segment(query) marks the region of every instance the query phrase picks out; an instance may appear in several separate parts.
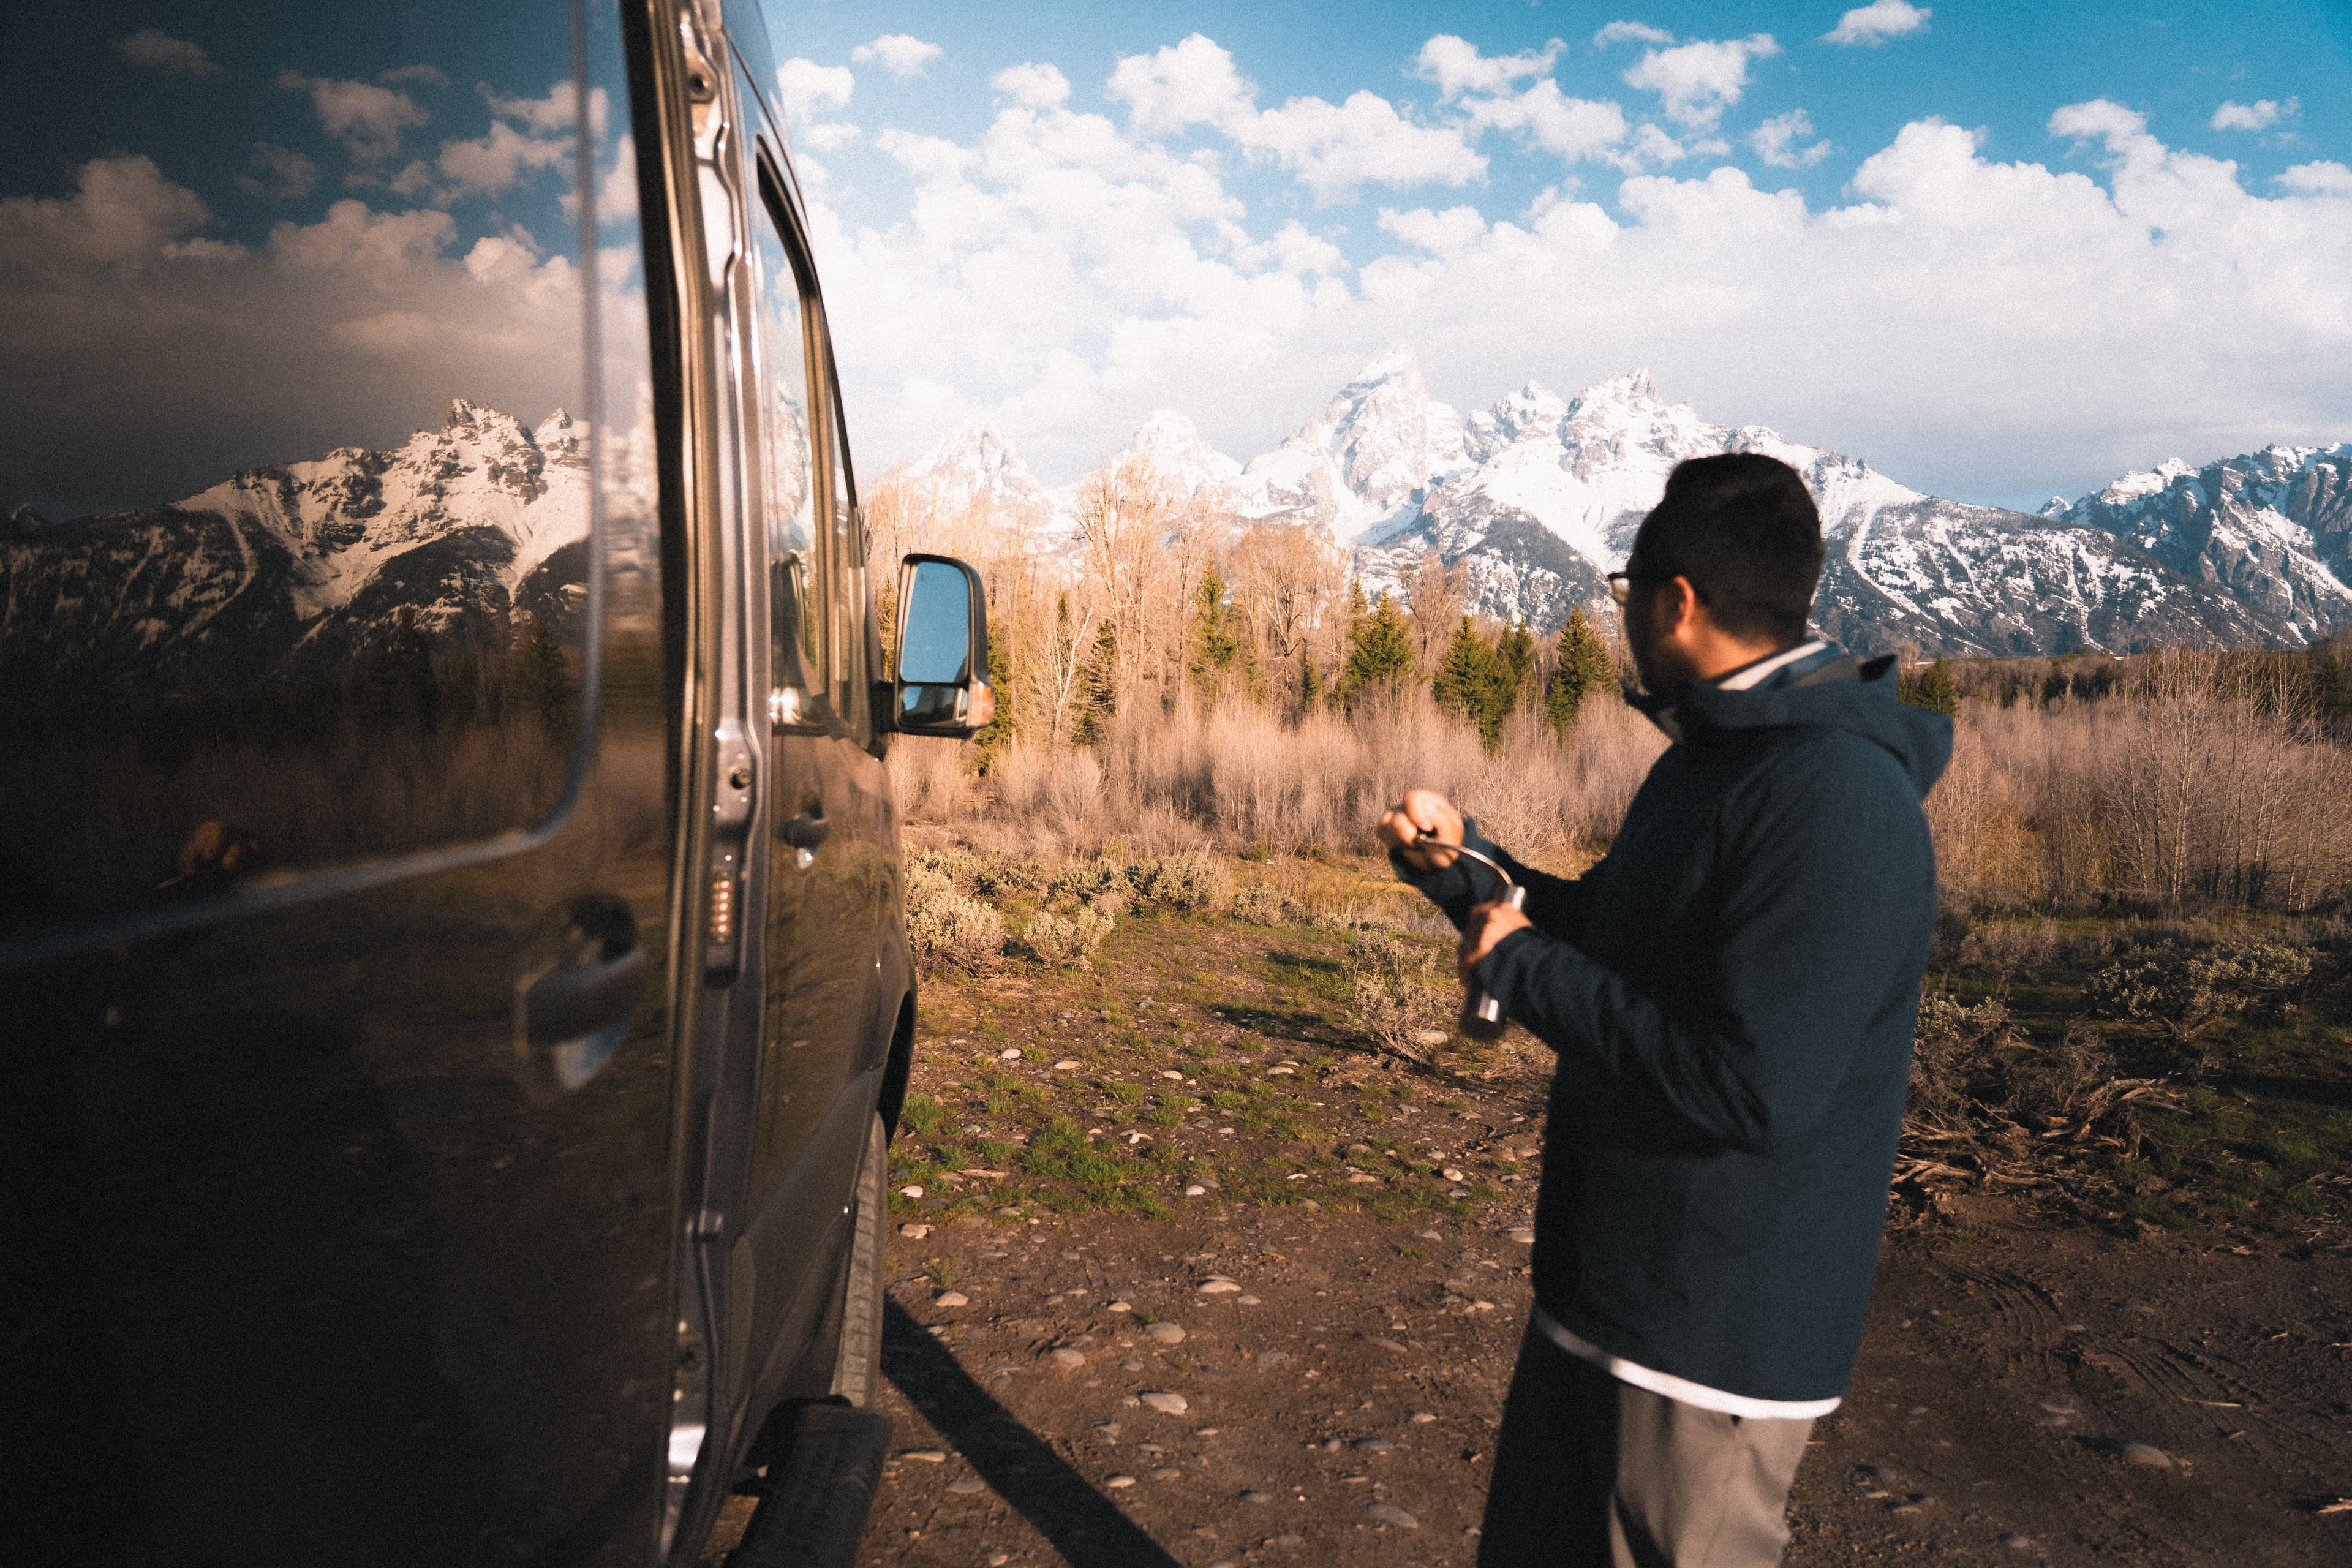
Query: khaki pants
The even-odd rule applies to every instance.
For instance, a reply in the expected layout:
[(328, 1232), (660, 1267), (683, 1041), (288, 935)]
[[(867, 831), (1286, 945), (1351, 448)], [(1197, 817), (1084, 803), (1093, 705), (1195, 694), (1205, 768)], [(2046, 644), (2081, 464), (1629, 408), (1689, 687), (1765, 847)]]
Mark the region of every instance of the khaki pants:
[(1480, 1539), (1479, 1568), (1771, 1568), (1788, 1545), (1786, 1502), (1812, 1421), (1740, 1418), (1699, 1408), (1620, 1382), (1556, 1345), (1530, 1324), (1507, 1397)]

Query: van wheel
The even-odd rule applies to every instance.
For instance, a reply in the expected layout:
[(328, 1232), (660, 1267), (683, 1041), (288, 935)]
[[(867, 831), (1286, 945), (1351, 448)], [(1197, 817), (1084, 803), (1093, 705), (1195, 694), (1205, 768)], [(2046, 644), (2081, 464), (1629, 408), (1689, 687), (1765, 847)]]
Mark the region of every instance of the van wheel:
[(881, 1117), (872, 1118), (854, 1202), (853, 1232), (840, 1317), (841, 1328), (831, 1393), (856, 1407), (867, 1408), (874, 1400), (880, 1374), (886, 1253), (887, 1136)]

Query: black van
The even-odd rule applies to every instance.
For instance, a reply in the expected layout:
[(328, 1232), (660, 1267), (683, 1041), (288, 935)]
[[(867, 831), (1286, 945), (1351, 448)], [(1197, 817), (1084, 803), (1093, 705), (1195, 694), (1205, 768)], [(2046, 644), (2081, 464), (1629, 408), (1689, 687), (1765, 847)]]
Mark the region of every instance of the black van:
[(866, 1412), (878, 1373), (887, 1141), (907, 1081), (915, 1006), (885, 750), (891, 731), (966, 736), (991, 717), (981, 584), (961, 563), (921, 556), (896, 565), (894, 655), (885, 659), (829, 335), (761, 12), (737, 0), (93, 1), (12, 10), (0, 158), (0, 1405), (13, 1438), (0, 1555), (30, 1564), (646, 1563), (692, 1561), (724, 1498), (763, 1464), (769, 1560), (832, 1561), (853, 1553), (887, 1426)]

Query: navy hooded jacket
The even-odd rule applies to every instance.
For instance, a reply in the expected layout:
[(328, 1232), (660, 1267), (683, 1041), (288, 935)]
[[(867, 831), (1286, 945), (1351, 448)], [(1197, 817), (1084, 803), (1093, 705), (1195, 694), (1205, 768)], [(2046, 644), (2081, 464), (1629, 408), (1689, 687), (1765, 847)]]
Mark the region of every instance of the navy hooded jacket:
[[(1649, 773), (1605, 858), (1574, 880), (1528, 870), (1470, 832), (1527, 886), (1530, 928), (1507, 936), (1481, 965), (1481, 978), (1516, 1020), (1558, 1051), (1533, 1254), (1537, 1304), (1558, 1323), (1609, 1354), (1719, 1391), (1764, 1401), (1814, 1401), (1843, 1394), (1857, 1351), (1874, 1270), (1937, 904), (1933, 849), (1920, 803), (1950, 756), (1951, 721), (1898, 700), (1892, 658), (1861, 663), (1830, 650), (1789, 665), (1751, 690), (1685, 684), (1670, 710), (1645, 704), (1675, 742)], [(1475, 862), (1424, 877), (1398, 867), (1457, 923), (1500, 884)]]

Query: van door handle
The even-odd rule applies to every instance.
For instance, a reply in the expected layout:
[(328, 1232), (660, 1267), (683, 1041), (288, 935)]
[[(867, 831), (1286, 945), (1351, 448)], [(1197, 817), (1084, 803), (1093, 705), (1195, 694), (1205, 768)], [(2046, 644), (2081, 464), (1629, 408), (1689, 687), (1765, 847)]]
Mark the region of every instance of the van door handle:
[(568, 1092), (583, 1086), (603, 1069), (624, 1039), (652, 960), (648, 950), (638, 940), (633, 915), (616, 901), (584, 899), (572, 913), (572, 933), (595, 953), (555, 963), (518, 987), (517, 1048), (531, 1079), (541, 1091)]
[(779, 831), (786, 843), (799, 849), (813, 851), (824, 843), (830, 831), (830, 820), (824, 816), (804, 813), (785, 821)]

